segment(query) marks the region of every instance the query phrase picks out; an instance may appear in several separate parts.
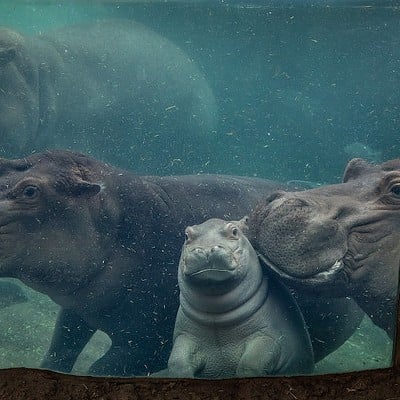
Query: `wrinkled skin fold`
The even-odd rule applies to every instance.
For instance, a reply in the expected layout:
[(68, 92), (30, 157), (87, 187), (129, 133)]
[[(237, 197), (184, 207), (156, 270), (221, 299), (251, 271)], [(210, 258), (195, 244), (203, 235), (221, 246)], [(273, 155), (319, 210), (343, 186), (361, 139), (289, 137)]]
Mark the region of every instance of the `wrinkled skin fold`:
[(379, 165), (372, 165), (361, 159), (353, 159), (347, 164), (342, 183), (299, 192), (275, 192), (259, 205), (250, 216), (251, 240), (266, 264), (292, 286), (321, 293), (325, 296), (352, 296), (363, 310), (369, 315), (375, 324), (384, 329), (392, 338), (394, 333), (400, 256), (400, 160), (392, 160)]

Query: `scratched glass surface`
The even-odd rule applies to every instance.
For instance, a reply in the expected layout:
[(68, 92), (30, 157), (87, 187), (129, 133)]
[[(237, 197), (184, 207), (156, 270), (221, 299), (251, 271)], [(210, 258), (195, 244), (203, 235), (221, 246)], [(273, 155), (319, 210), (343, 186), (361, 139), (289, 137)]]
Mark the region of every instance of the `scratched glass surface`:
[[(0, 8), (0, 81), (0, 158), (22, 160), (14, 163), (0, 160), (0, 368), (22, 367), (47, 368), (78, 375), (226, 377), (326, 373), (390, 367), (392, 361), (399, 259), (396, 208), (400, 204), (396, 163), (380, 167), (382, 163), (399, 157), (400, 1), (341, 0), (188, 1), (5, 1)], [(216, 272), (213, 256), (221, 240), (232, 240), (254, 249), (239, 236), (248, 229), (238, 221), (255, 206), (255, 198), (248, 199), (248, 209), (230, 214), (236, 200), (231, 188), (219, 188), (188, 178), (182, 180), (183, 189), (162, 182), (142, 176), (175, 176), (200, 174), (223, 174), (273, 180), (292, 190), (317, 190), (298, 199), (279, 195), (261, 228), (269, 238), (252, 241), (263, 262), (250, 266), (258, 278), (239, 274), (225, 281), (232, 271)], [(180, 260), (182, 244), (189, 248), (200, 237), (209, 264), (192, 279), (181, 272), (181, 312), (176, 319), (179, 303), (178, 268), (191, 268)], [(66, 153), (41, 153), (54, 149), (83, 153), (97, 161), (89, 164), (56, 164)], [(222, 227), (184, 229), (188, 225), (197, 225), (214, 216), (228, 220)], [(346, 186), (321, 188), (342, 182), (347, 163), (355, 157), (367, 161), (350, 167)], [(332, 248), (337, 253), (318, 265), (310, 261), (316, 252)], [(260, 304), (249, 295), (252, 284), (264, 290)], [(227, 212), (218, 214), (211, 200), (225, 204)], [(149, 221), (155, 222), (147, 231), (137, 221)], [(284, 349), (299, 353), (294, 362)], [(172, 206), (177, 224), (169, 226)], [(194, 218), (185, 219), (188, 206)], [(314, 229), (314, 217), (323, 221)], [(247, 196), (247, 186), (238, 189)], [(103, 181), (103, 173), (112, 175)]]

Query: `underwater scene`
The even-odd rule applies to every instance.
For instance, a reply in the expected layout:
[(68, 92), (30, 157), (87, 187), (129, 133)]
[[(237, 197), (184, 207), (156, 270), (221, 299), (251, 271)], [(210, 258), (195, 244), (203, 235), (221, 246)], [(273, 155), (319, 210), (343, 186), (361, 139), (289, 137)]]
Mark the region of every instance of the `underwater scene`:
[(400, 2), (359, 0), (151, 1), (4, 1), (0, 8), (0, 368), (33, 367), (78, 375), (219, 378), (254, 376), (322, 374), (391, 367), (393, 362), (400, 256), (400, 90)]

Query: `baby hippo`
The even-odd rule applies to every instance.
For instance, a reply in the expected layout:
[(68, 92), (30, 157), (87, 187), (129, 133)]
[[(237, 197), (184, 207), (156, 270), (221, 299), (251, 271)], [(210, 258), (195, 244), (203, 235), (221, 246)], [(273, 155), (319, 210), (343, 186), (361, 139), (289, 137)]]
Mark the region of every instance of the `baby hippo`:
[(188, 227), (185, 232), (185, 239), (179, 264), (178, 277), (180, 292), (180, 304), (175, 323), (173, 348), (168, 363), (168, 368), (156, 374), (160, 376), (216, 378), (269, 375), (274, 374), (304, 374), (312, 372), (314, 365), (311, 343), (301, 312), (288, 290), (280, 283), (265, 275), (259, 263), (257, 255), (243, 232), (247, 230), (247, 216), (240, 221), (230, 222), (219, 219), (211, 219), (201, 224)]

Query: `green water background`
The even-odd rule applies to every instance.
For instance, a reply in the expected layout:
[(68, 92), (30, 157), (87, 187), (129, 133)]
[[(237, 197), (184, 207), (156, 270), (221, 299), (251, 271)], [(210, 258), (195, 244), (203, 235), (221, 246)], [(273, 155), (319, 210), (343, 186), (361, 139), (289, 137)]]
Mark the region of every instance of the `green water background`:
[[(196, 151), (207, 151), (208, 161), (201, 165), (194, 164), (183, 155), (171, 154), (171, 162), (164, 169), (130, 160), (131, 169), (140, 173), (159, 174), (209, 172), (257, 176), (286, 181), (296, 179), (325, 183), (340, 181), (346, 161), (355, 156), (361, 156), (377, 162), (399, 156), (399, 99), (400, 49), (399, 43), (400, 9), (392, 6), (338, 7), (289, 5), (285, 7), (269, 6), (231, 6), (217, 2), (192, 4), (178, 3), (136, 2), (26, 2), (4, 1), (0, 3), (0, 24), (12, 27), (26, 34), (35, 34), (65, 25), (102, 18), (127, 18), (142, 22), (181, 47), (200, 68), (212, 87), (217, 99), (220, 123), (211, 141)], [(45, 296), (27, 289), (30, 301), (0, 310), (0, 367), (38, 366), (48, 346), (58, 307)], [(393, 348), (385, 333), (366, 320), (348, 343), (317, 366), (317, 372), (337, 371), (388, 366)], [(99, 332), (91, 342), (75, 368), (75, 373), (85, 373), (87, 366), (106, 350), (109, 340)]]

